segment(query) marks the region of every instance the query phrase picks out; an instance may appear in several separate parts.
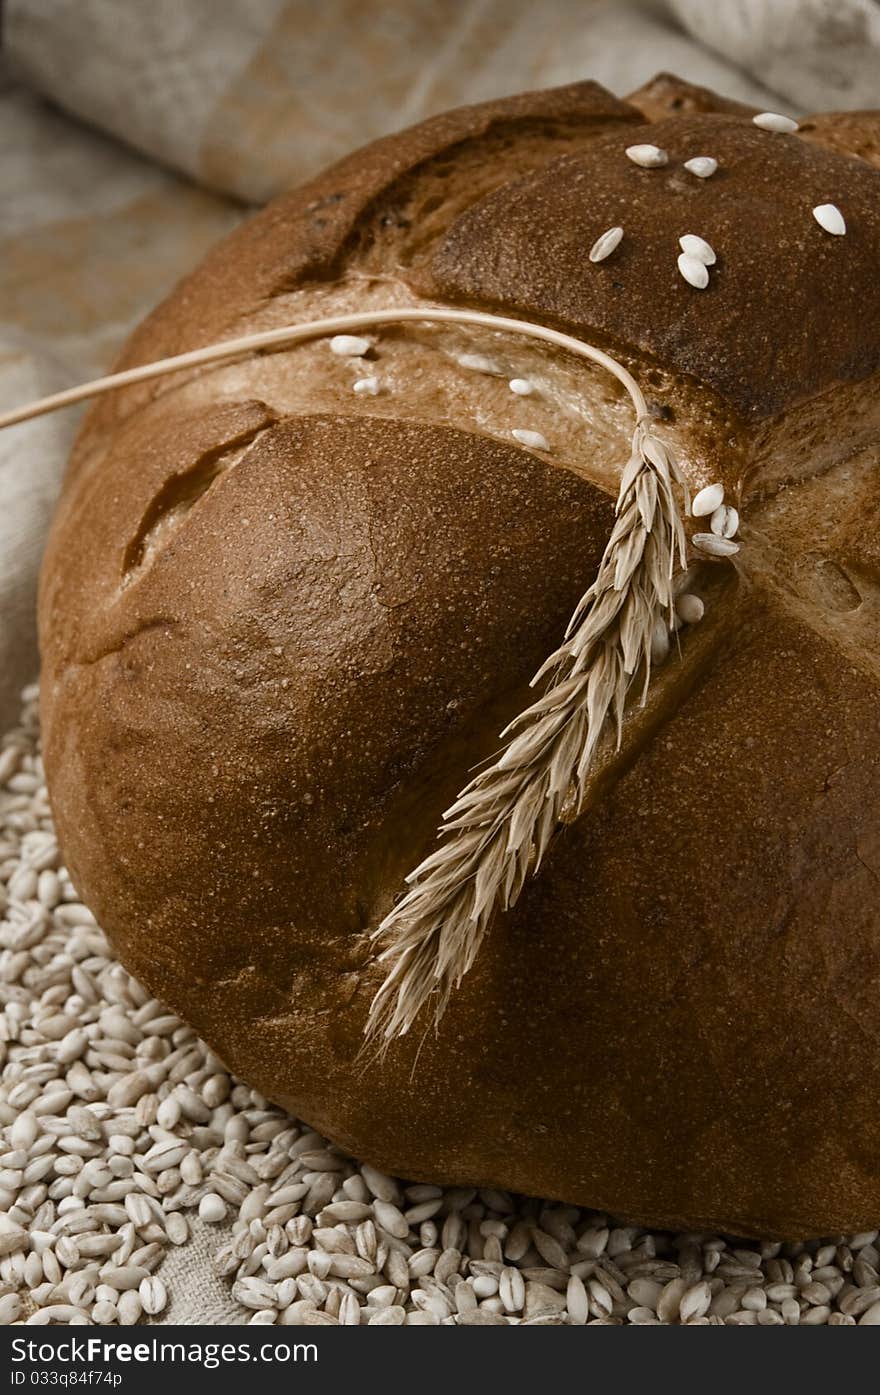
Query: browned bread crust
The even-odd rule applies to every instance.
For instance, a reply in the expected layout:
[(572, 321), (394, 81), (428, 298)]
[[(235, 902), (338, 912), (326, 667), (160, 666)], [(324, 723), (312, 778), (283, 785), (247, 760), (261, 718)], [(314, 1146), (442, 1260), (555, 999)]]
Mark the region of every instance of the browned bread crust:
[(725, 97), (703, 86), (687, 82), (670, 73), (661, 72), (627, 97), (628, 103), (638, 109), (647, 121), (658, 122), (672, 116), (711, 112), (736, 114), (750, 116), (758, 111), (756, 107)]
[[(510, 308), (638, 349), (667, 368), (705, 383), (746, 420), (774, 416), (849, 379), (862, 380), (880, 368), (880, 277), (869, 273), (880, 251), (880, 204), (876, 172), (796, 138), (777, 140), (742, 117), (710, 114), (670, 118), (646, 128), (610, 133), (577, 154), (565, 155), (478, 203), (454, 223), (431, 261), (431, 294)], [(672, 254), (682, 230), (697, 232), (716, 249), (718, 260), (706, 291), (698, 296), (679, 274)], [(582, 255), (596, 229), (623, 223), (626, 237), (613, 261), (601, 274)], [(625, 148), (643, 140), (669, 151), (670, 165), (660, 171), (638, 167), (624, 156)], [(830, 238), (811, 217), (811, 208), (825, 202), (846, 208), (847, 238)], [(712, 154), (721, 166), (712, 179), (696, 179), (682, 165), (695, 154)]]
[(837, 113), (821, 113), (805, 119), (801, 124), (803, 138), (837, 152), (865, 162), (875, 168), (880, 168), (880, 111), (848, 111)]
[[(594, 1205), (648, 1223), (791, 1236), (873, 1227), (880, 1220), (877, 877), (880, 873), (880, 556), (875, 542), (879, 320), (880, 174), (850, 152), (873, 119), (818, 118), (806, 138), (769, 135), (721, 102), (665, 77), (650, 97), (665, 107), (658, 125), (591, 83), (461, 111), (369, 147), (251, 220), (217, 249), (132, 338), (126, 364), (331, 309), (440, 301), (505, 307), (613, 343), (648, 386), (695, 484), (717, 473), (746, 498), (742, 563), (701, 578), (708, 613), (655, 683), (647, 710), (630, 718), (620, 756), (607, 755), (586, 813), (559, 835), (542, 874), (493, 930), (435, 1037), (395, 1043), (385, 1061), (357, 1062), (367, 1008), (382, 975), (368, 937), (433, 839), (437, 818), (523, 700), (525, 683), (556, 642), (604, 547), (629, 420), (625, 402), (563, 356), (474, 335), (396, 332), (377, 340), (372, 362), (387, 388), (377, 398), (354, 396), (347, 370), (320, 343), (123, 392), (90, 413), (79, 439), (44, 567), (41, 592), (45, 757), (59, 833), (74, 880), (130, 968), (194, 1024), (235, 1070), (363, 1158), (418, 1180), (493, 1184)], [(505, 377), (470, 373), (458, 363), (463, 348), (541, 377), (542, 395), (514, 417)], [(710, 290), (696, 293), (675, 272), (678, 234), (704, 234), (720, 254)], [(628, 228), (620, 257), (591, 268), (585, 258), (593, 237), (617, 220)], [(644, 139), (670, 150), (665, 171), (631, 167), (622, 149)], [(544, 430), (555, 449), (543, 460), (510, 441), (516, 421)], [(846, 210), (847, 237), (823, 235), (809, 213), (822, 200)], [(679, 162), (698, 152), (720, 158), (719, 175), (687, 184)]]

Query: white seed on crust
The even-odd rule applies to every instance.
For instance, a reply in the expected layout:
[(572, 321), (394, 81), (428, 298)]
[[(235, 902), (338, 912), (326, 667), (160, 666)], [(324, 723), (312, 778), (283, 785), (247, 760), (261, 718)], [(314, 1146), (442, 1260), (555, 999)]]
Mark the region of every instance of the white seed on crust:
[(703, 600), (694, 594), (686, 592), (680, 595), (675, 602), (675, 608), (676, 614), (681, 623), (689, 625), (697, 623), (703, 618), (705, 609)]
[(738, 553), (740, 549), (739, 544), (730, 539), (719, 537), (712, 533), (695, 533), (691, 540), (696, 549), (708, 556), (721, 557), (728, 557)]
[(380, 389), (379, 379), (375, 376), (371, 376), (356, 380), (352, 387), (355, 394), (377, 396)]
[(703, 179), (710, 177), (717, 171), (718, 165), (717, 160), (712, 157), (704, 156), (698, 156), (684, 162), (684, 168), (697, 177)]
[(329, 342), (329, 346), (332, 353), (341, 357), (361, 357), (367, 353), (371, 347), (371, 341), (365, 337), (340, 334), (332, 337)]
[(722, 483), (716, 482), (703, 488), (694, 496), (691, 506), (691, 513), (693, 517), (703, 517), (713, 514), (724, 501), (724, 487)]
[(597, 238), (590, 251), (589, 260), (593, 263), (599, 263), (609, 256), (617, 248), (623, 237), (624, 231), (621, 226), (613, 226)]
[(550, 447), (549, 443), (541, 433), (534, 431), (519, 429), (513, 429), (511, 433), (516, 440), (523, 445), (532, 449), (544, 451), (549, 451)]
[(799, 128), (797, 121), (781, 114), (769, 112), (761, 112), (752, 118), (754, 124), (764, 130), (779, 133), (795, 133)]
[(710, 529), (718, 537), (729, 539), (734, 537), (739, 527), (739, 513), (733, 506), (722, 504), (710, 516)]
[(716, 256), (714, 250), (706, 240), (696, 234), (686, 234), (679, 238), (679, 244), (683, 252), (687, 255), (695, 258), (708, 266), (715, 264)]
[(514, 378), (509, 381), (509, 388), (511, 392), (518, 396), (528, 396), (532, 394), (534, 390), (534, 385), (530, 380), (521, 378)]
[(457, 361), (460, 366), (468, 370), (494, 375), (500, 374), (501, 370), (496, 362), (483, 354), (475, 353), (464, 353), (457, 356)]
[(813, 217), (823, 230), (835, 236), (843, 236), (846, 232), (846, 225), (843, 215), (835, 204), (821, 204), (812, 209)]
[(708, 286), (709, 278), (708, 268), (705, 262), (682, 251), (677, 260), (677, 264), (680, 274), (692, 287), (699, 289), (704, 289)]
[(668, 163), (668, 155), (666, 151), (652, 144), (637, 144), (626, 148), (625, 155), (634, 163), (644, 168), (656, 168), (664, 166)]

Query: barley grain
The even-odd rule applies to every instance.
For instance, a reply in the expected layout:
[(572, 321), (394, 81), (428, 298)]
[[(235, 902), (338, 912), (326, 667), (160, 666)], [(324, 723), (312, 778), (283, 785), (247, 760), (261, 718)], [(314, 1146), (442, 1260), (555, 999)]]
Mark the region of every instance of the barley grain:
[(54, 1304), (41, 1307), (26, 1319), (26, 1325), (49, 1325), (55, 1323), (68, 1325), (82, 1316), (78, 1309), (68, 1304)]
[(392, 1203), (377, 1198), (373, 1206), (376, 1220), (380, 1228), (399, 1239), (406, 1239), (409, 1233), (409, 1225), (406, 1219), (399, 1209)]
[(624, 229), (620, 226), (613, 226), (599, 236), (594, 243), (589, 254), (589, 261), (595, 264), (603, 261), (615, 251), (624, 236)]
[(710, 244), (703, 238), (694, 234), (686, 234), (680, 237), (679, 242), (682, 252), (702, 262), (708, 266), (714, 265), (716, 261), (716, 255)]
[(683, 251), (677, 258), (678, 269), (683, 279), (696, 289), (705, 289), (709, 283), (709, 271), (705, 261)]
[(511, 431), (511, 435), (521, 444), (531, 449), (547, 452), (551, 449), (549, 443), (542, 433), (536, 431), (516, 428)]
[(696, 156), (684, 162), (684, 168), (699, 178), (703, 179), (711, 177), (717, 171), (718, 165), (717, 160), (712, 157), (704, 156)]
[(332, 337), (329, 341), (329, 347), (332, 354), (342, 357), (362, 357), (371, 349), (371, 341), (364, 337), (341, 334)]
[(369, 1317), (368, 1325), (403, 1325), (406, 1317), (406, 1310), (401, 1306), (394, 1306), (383, 1308), (375, 1312)]
[(739, 552), (739, 544), (728, 538), (717, 536), (713, 533), (700, 533), (692, 534), (691, 542), (696, 549), (706, 555), (720, 558), (732, 556)]
[(634, 164), (650, 169), (665, 166), (668, 162), (668, 155), (666, 151), (652, 144), (637, 144), (626, 148), (625, 154)]
[(532, 1241), (539, 1254), (553, 1268), (566, 1269), (568, 1263), (566, 1255), (560, 1244), (551, 1236), (542, 1230), (535, 1228), (532, 1233)]
[(739, 515), (737, 510), (733, 507), (722, 503), (710, 516), (710, 526), (712, 533), (721, 538), (730, 539), (734, 537), (739, 527)]
[(847, 230), (844, 217), (835, 204), (822, 204), (815, 206), (812, 210), (813, 217), (823, 230), (835, 236), (844, 236)]
[(786, 116), (777, 113), (767, 112), (761, 112), (752, 118), (754, 124), (765, 131), (780, 133), (792, 133), (798, 131), (798, 122)]
[(378, 377), (371, 375), (356, 380), (353, 384), (353, 390), (357, 395), (378, 396), (380, 389), (380, 383)]
[(568, 1281), (566, 1292), (566, 1306), (572, 1322), (576, 1325), (583, 1325), (587, 1323), (591, 1306), (587, 1291), (582, 1279), (573, 1273)]
[(679, 1317), (681, 1322), (685, 1323), (704, 1316), (707, 1312), (711, 1303), (712, 1295), (709, 1285), (705, 1280), (693, 1285), (682, 1295), (679, 1308)]
[(198, 1207), (200, 1219), (210, 1224), (215, 1224), (225, 1219), (227, 1211), (226, 1205), (222, 1198), (215, 1192), (208, 1192), (201, 1200)]

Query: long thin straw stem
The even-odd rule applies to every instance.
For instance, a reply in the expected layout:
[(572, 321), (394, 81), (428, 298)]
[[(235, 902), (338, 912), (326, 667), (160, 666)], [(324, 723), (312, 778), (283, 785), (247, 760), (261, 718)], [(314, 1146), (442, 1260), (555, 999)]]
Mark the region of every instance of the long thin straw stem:
[(645, 399), (635, 379), (615, 358), (582, 340), (537, 323), (483, 312), (438, 308), (390, 308), (381, 310), (358, 312), (252, 333), (122, 371), (45, 397), (0, 415), (0, 430), (133, 384), (147, 381), (180, 371), (240, 357), (259, 351), (353, 330), (397, 323), (457, 323), (523, 335), (554, 345), (602, 366), (621, 382), (632, 400), (637, 420), (647, 415)]

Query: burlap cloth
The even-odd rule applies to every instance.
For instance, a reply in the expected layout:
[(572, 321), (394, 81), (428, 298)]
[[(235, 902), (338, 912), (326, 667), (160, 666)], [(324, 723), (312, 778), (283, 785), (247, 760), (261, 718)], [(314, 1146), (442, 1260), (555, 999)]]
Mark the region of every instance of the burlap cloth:
[[(680, 0), (640, 4), (603, 0), (321, 0), (14, 0), (6, 0), (0, 69), (0, 405), (10, 406), (105, 370), (127, 331), (245, 210), (367, 140), (452, 105), (590, 76), (623, 94), (663, 68), (775, 109), (880, 105), (880, 4), (867, 0)], [(33, 616), (36, 576), (45, 532), (76, 418), (68, 413), (0, 433), (0, 730), (16, 710), (18, 689), (37, 669)], [(197, 1224), (192, 1241), (165, 1261), (172, 1302), (163, 1320), (196, 1323), (245, 1322), (248, 1316), (212, 1271), (211, 1254), (224, 1237)]]

